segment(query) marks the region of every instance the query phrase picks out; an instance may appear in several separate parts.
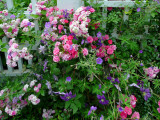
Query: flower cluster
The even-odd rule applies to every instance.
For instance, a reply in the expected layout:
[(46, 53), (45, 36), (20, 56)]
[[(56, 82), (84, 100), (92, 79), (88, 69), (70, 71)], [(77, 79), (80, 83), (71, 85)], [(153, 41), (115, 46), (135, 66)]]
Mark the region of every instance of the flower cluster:
[(24, 29), (21, 31), (26, 32), (30, 31), (29, 30), (29, 26), (31, 29), (36, 25), (32, 22), (31, 22), (27, 19), (23, 19), (20, 25), (21, 29), (22, 28)]
[(18, 27), (20, 23), (20, 19), (16, 19), (14, 20), (14, 19), (8, 22), (2, 22), (4, 23), (0, 24), (0, 28), (2, 28), (5, 34), (8, 38), (15, 38), (13, 37), (17, 36), (19, 29)]
[(95, 12), (94, 8), (90, 7), (81, 7), (79, 8), (75, 11), (73, 20), (74, 21), (70, 22), (69, 29), (70, 27), (70, 32), (75, 34), (77, 36), (82, 36), (87, 37), (89, 36), (88, 29), (87, 27), (90, 21), (91, 21), (88, 17), (91, 13)]
[(64, 35), (61, 37), (62, 45), (60, 42), (56, 42), (55, 47), (53, 51), (53, 56), (54, 54), (53, 61), (55, 62), (59, 62), (60, 60), (61, 57), (63, 61), (67, 61), (78, 57), (78, 49), (79, 45), (75, 44), (73, 44), (72, 39), (73, 41), (73, 36), (69, 35), (71, 36)]
[(157, 68), (159, 67), (151, 67), (144, 69), (145, 74), (147, 74), (151, 80), (152, 79), (156, 77), (156, 76), (160, 71), (160, 69)]
[[(0, 11), (0, 14), (2, 14), (2, 15), (7, 16), (8, 16), (8, 10), (2, 10), (4, 11)], [(0, 15), (0, 17), (1, 19), (1, 15)]]
[(29, 102), (30, 100), (33, 105), (37, 105), (40, 101), (41, 100), (34, 95), (32, 93), (28, 98)]
[(54, 114), (55, 112), (56, 111), (51, 109), (49, 110), (43, 109), (43, 112), (42, 117), (48, 119), (52, 118), (54, 117), (50, 114)]
[(15, 38), (12, 38), (9, 43), (10, 48), (8, 50), (7, 61), (7, 65), (11, 67), (16, 67), (17, 65), (17, 63), (16, 63), (20, 58), (24, 58), (24, 59), (28, 60), (32, 59), (33, 56), (29, 54), (29, 53), (26, 47), (25, 46), (22, 50), (18, 49), (18, 45), (15, 40)]
[[(45, 12), (46, 10), (47, 9), (45, 5), (44, 4), (49, 0), (43, 0), (45, 1), (40, 1), (36, 3), (36, 14), (39, 15), (43, 15), (40, 13), (44, 10)], [(30, 3), (27, 10), (28, 11), (31, 13), (32, 13), (32, 3)]]
[[(130, 107), (126, 106), (124, 107), (126, 108), (124, 108), (119, 105), (117, 106), (119, 110), (121, 118), (124, 119), (126, 119), (128, 114), (129, 115), (133, 114), (132, 115), (131, 118), (141, 119), (140, 118), (140, 116), (138, 112), (135, 112), (132, 114), (132, 108), (135, 108), (136, 107), (136, 103), (137, 99), (134, 95), (131, 95), (129, 101), (130, 99)], [(126, 97), (125, 102), (127, 102), (127, 98)]]

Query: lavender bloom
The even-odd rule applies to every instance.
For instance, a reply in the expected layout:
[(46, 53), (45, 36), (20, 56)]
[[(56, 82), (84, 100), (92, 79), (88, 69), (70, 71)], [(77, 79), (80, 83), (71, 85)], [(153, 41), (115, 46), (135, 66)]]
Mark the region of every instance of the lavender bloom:
[(60, 96), (61, 99), (65, 101), (68, 101), (72, 98), (76, 97), (76, 94), (74, 95), (73, 96), (71, 90), (70, 92), (65, 94), (64, 96)]
[(118, 110), (120, 111), (118, 112), (120, 112), (124, 111), (123, 110), (122, 106), (121, 108), (120, 106)]
[(45, 28), (48, 29), (52, 26), (51, 25), (50, 22), (46, 22), (45, 24)]
[(55, 75), (53, 75), (54, 80), (57, 81), (58, 81), (58, 77)]
[(101, 114), (100, 120), (104, 120), (104, 116), (102, 115)]
[(103, 94), (105, 94), (105, 91), (102, 91)]
[(101, 32), (98, 32), (97, 35), (98, 39), (99, 38), (102, 36)]
[(68, 82), (72, 81), (71, 80), (71, 77), (67, 77), (66, 80)]
[(102, 95), (97, 95), (98, 100), (99, 98), (99, 103), (103, 105), (109, 104), (109, 103), (108, 99), (107, 101), (104, 95), (100, 96)]
[(17, 104), (18, 98), (16, 97), (14, 97), (12, 101), (13, 104)]
[(99, 88), (97, 89), (101, 89), (101, 84), (99, 84)]
[(96, 60), (97, 64), (102, 64), (103, 62), (103, 61), (99, 56)]
[(82, 40), (81, 43), (82, 46), (84, 44), (84, 40)]
[(31, 22), (27, 22), (29, 23), (26, 25), (31, 26)]
[(89, 116), (92, 112), (93, 110), (93, 112), (96, 111), (97, 107), (91, 106), (90, 110), (89, 110), (88, 114)]
[(140, 89), (140, 91), (143, 93), (145, 101), (149, 100), (147, 99), (151, 97), (151, 96), (149, 88), (144, 89), (142, 86)]
[(92, 6), (87, 6), (86, 9), (86, 11), (92, 8)]
[(34, 73), (33, 73), (37, 78), (38, 80), (42, 80), (43, 79), (42, 75), (41, 75)]
[(139, 53), (143, 53), (142, 49), (141, 51), (140, 49)]
[(47, 70), (47, 65), (48, 61), (46, 60), (45, 59), (44, 63), (43, 67), (44, 66), (43, 70), (45, 73), (46, 68)]
[(143, 66), (143, 63), (141, 63), (140, 66)]
[(39, 52), (45, 54), (45, 46), (41, 46), (40, 44)]
[(134, 56), (130, 55), (131, 58)]
[(140, 12), (141, 8), (137, 8), (137, 12)]
[(15, 19), (15, 15), (11, 15), (10, 17), (11, 19)]
[(132, 84), (128, 85), (132, 87), (133, 86), (139, 88), (140, 88), (137, 84), (133, 83)]

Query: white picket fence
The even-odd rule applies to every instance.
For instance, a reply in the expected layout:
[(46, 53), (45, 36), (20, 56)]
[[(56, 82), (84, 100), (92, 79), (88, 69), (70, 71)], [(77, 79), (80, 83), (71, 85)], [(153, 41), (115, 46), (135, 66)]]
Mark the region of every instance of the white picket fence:
[[(2, 60), (0, 55), (0, 76), (1, 75), (2, 75), (1, 73), (6, 74), (4, 75), (11, 76), (22, 75), (24, 73), (29, 72), (29, 70), (23, 70), (23, 59), (20, 59), (18, 62), (18, 69), (10, 68), (8, 65), (6, 70), (5, 68), (4, 70), (4, 65), (2, 64)], [(123, 7), (127, 6), (130, 7), (134, 5), (135, 3), (135, 2), (130, 0), (122, 1), (114, 1), (102, 0), (98, 2), (103, 2), (105, 3), (101, 6), (103, 10), (103, 11), (107, 11), (107, 7)], [(57, 0), (57, 4), (58, 8), (63, 9), (76, 9), (84, 4), (82, 0)], [(32, 4), (32, 8), (33, 10), (32, 14), (35, 14), (36, 12), (36, 4), (37, 0), (31, 0)], [(6, 0), (7, 4), (8, 11), (9, 10), (13, 8), (13, 1), (11, 0)], [(34, 21), (35, 25), (35, 31), (38, 31), (39, 29), (38, 24), (38, 20), (35, 19)], [(116, 27), (111, 35), (116, 38), (118, 37), (117, 31)], [(124, 14), (123, 18), (124, 22), (126, 20), (128, 20), (128, 16)], [(7, 42), (7, 38), (5, 36), (3, 39), (3, 42)], [(105, 12), (103, 13), (102, 13), (104, 17), (107, 17), (107, 13)], [(33, 49), (34, 50), (36, 50), (38, 45), (38, 41), (36, 45)], [(31, 60), (27, 62), (29, 63), (28, 64), (32, 65), (32, 60)], [(103, 27), (105, 28), (106, 27), (106, 23), (103, 23)], [(27, 12), (23, 13), (26, 14), (28, 17), (29, 13)], [(24, 46), (28, 46), (27, 42), (25, 45), (20, 46), (20, 47)], [(5, 60), (7, 56), (7, 53), (5, 53)], [(143, 32), (148, 32), (148, 29), (145, 29), (147, 30)], [(5, 47), (8, 48), (9, 48), (9, 46)], [(96, 2), (98, 1), (96, 0), (95, 0)], [(128, 10), (127, 8), (126, 11)], [(2, 57), (4, 57), (3, 55)], [(145, 1), (144, 2), (145, 4)]]

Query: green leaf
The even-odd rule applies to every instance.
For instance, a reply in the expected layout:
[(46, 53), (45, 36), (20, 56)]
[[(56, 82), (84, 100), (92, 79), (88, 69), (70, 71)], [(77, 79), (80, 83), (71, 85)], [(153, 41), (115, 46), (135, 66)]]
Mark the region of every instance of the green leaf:
[(1, 51), (3, 52), (7, 52), (7, 49), (6, 48), (2, 48)]
[(10, 27), (8, 30), (8, 32), (12, 32), (12, 28)]
[(65, 104), (65, 109), (66, 109), (70, 106), (72, 101), (70, 100), (68, 101), (66, 101)]
[(45, 94), (44, 90), (41, 90), (41, 95), (44, 96), (45, 96)]
[(30, 16), (34, 18), (39, 18), (39, 15), (37, 15), (31, 14)]
[(72, 102), (71, 107), (73, 110), (73, 114), (75, 114), (78, 110), (77, 106), (73, 103)]
[(75, 100), (74, 102), (77, 107), (80, 108), (81, 108), (81, 104), (79, 100)]
[(111, 64), (112, 64), (112, 60), (110, 59), (108, 59), (108, 63)]

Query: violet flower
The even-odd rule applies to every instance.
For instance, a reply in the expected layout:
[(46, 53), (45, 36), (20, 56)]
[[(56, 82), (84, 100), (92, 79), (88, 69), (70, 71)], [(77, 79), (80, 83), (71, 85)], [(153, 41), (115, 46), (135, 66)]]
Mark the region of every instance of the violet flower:
[(140, 12), (141, 8), (137, 8), (137, 12)]
[(72, 78), (71, 77), (67, 77), (66, 80), (68, 82), (70, 82)]
[(97, 110), (97, 107), (91, 106), (90, 111), (89, 109), (88, 115), (89, 115), (93, 112)]
[(99, 56), (96, 60), (97, 64), (102, 64), (103, 62), (103, 61)]
[(104, 116), (102, 115), (101, 114), (100, 120), (104, 120)]
[(45, 59), (44, 63), (43, 67), (44, 66), (43, 70), (45, 73), (46, 68), (47, 70), (47, 65), (48, 61), (46, 60)]
[(109, 103), (108, 99), (107, 101), (104, 95), (100, 96), (102, 95), (97, 95), (98, 100), (99, 98), (99, 103), (103, 105), (105, 105), (109, 104)]
[(10, 17), (11, 19), (15, 19), (15, 15), (12, 14)]
[(45, 24), (45, 28), (47, 28), (47, 29), (51, 27), (51, 26), (50, 22), (46, 22)]
[(64, 10), (63, 11), (63, 17), (68, 18), (69, 16), (69, 12), (66, 10), (68, 9)]
[(101, 32), (98, 32), (97, 35), (98, 39), (99, 38), (102, 36)]
[(145, 101), (147, 101), (151, 96), (149, 88), (146, 88), (146, 89), (142, 87), (141, 86), (140, 90), (143, 94)]
[(46, 51), (45, 46), (41, 46), (40, 44), (39, 52), (45, 54), (45, 49)]
[(74, 95), (73, 96), (71, 90), (70, 92), (65, 94), (64, 96), (60, 96), (61, 99), (65, 101), (69, 101), (71, 99), (76, 97), (76, 94)]
[(139, 53), (143, 53), (142, 49), (141, 51), (140, 49)]

